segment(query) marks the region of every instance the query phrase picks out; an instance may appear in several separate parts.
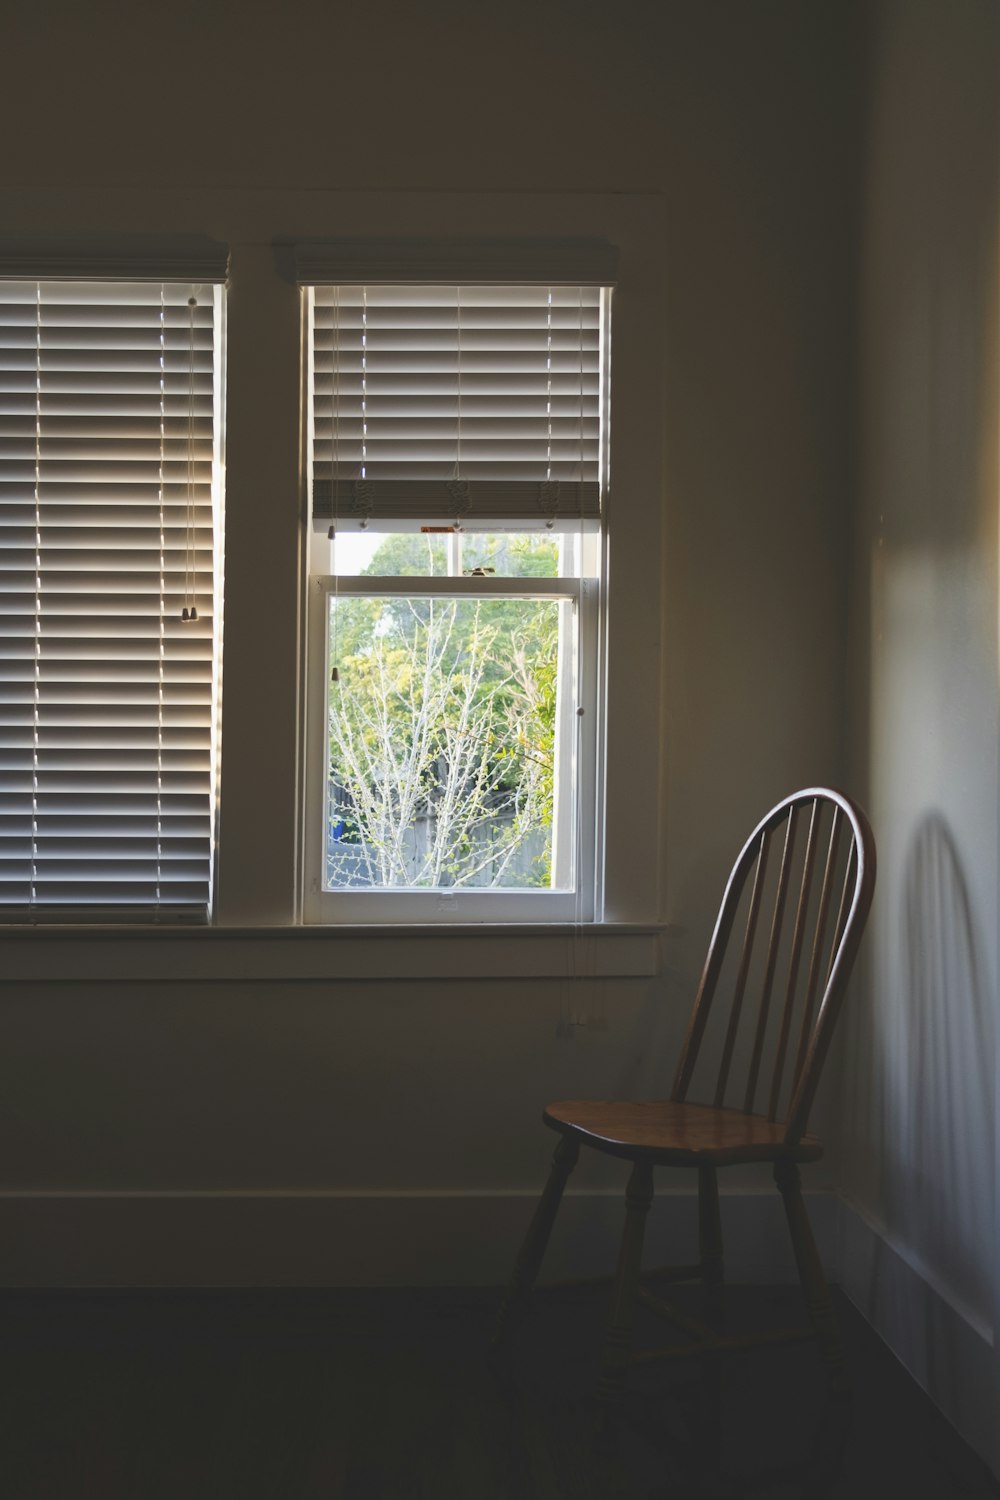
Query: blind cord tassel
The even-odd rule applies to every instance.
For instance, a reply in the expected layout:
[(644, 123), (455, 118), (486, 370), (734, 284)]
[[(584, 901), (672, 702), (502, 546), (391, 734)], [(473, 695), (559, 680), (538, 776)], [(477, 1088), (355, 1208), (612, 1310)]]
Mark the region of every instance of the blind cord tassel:
[(464, 528), (463, 523), (468, 514), (470, 507), (470, 495), (469, 482), (456, 477), (445, 482), (455, 510), (455, 520), (454, 531), (461, 532)]
[(555, 520), (559, 510), (560, 496), (560, 480), (546, 480), (539, 483), (538, 498), (539, 506), (546, 518), (545, 523), (546, 529), (553, 530), (555, 525)]

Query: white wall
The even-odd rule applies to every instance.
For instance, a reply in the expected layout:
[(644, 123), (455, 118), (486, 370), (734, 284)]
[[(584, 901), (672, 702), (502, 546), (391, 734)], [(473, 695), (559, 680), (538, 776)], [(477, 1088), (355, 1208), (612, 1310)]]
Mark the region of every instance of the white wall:
[[(551, 1150), (537, 1117), (546, 1098), (653, 1086), (669, 1072), (724, 873), (750, 821), (792, 786), (842, 777), (850, 279), (850, 25), (840, 4), (733, 0), (518, 0), (491, 8), (446, 0), (424, 7), (408, 3), (160, 6), (22, 4), (5, 26), (5, 108), (18, 144), (3, 154), (0, 235), (193, 231), (232, 242), (222, 920), (273, 921), (271, 893), (289, 888), (294, 848), (297, 585), (297, 418), (291, 385), (299, 354), (294, 289), (277, 274), (273, 242), (316, 233), (383, 227), (405, 201), (419, 220), (431, 214), (430, 191), (448, 195), (455, 221), (500, 233), (532, 203), (566, 233), (621, 195), (644, 196), (660, 238), (642, 240), (665, 376), (644, 388), (615, 431), (657, 444), (664, 481), (615, 539), (619, 634), (611, 692), (642, 730), (611, 765), (619, 789), (638, 766), (647, 789), (615, 834), (633, 845), (636, 914), (670, 923), (661, 956), (595, 944), (609, 976), (571, 994), (572, 950), (494, 973), (510, 946), (425, 936), (412, 969), (383, 974), (384, 947), (371, 937), (350, 967), (332, 937), (259, 973), (256, 938), (204, 939), (188, 950), (163, 934), (123, 961), (119, 935), (75, 945), (44, 932), (4, 938), (0, 1010), (0, 1127), (5, 1141), (3, 1275), (14, 1280), (320, 1279), (330, 1273), (401, 1280), (495, 1273), (483, 1204), (513, 1201), (501, 1226), (511, 1241)], [(568, 1008), (608, 1019), (570, 1043), (555, 1037)], [(252, 838), (239, 811), (254, 788), (268, 788)]]
[(987, 0), (951, 5), (901, 0), (870, 8), (860, 251), (859, 521), (853, 585), (854, 781), (868, 801), (879, 846), (879, 883), (868, 950), (867, 987), (844, 1058), (842, 1189), (856, 1212), (849, 1223), (845, 1277), (855, 1298), (946, 1410), (983, 1450), (994, 1435), (995, 1387), (990, 1367), (997, 1279), (995, 1219), (995, 1071), (998, 959), (997, 401), (997, 285), (1000, 220), (1000, 12)]

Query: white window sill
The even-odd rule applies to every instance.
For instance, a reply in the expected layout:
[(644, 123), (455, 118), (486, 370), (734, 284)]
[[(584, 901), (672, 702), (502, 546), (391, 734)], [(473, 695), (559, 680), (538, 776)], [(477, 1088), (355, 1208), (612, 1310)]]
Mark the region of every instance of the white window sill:
[(261, 928), (96, 927), (18, 926), (0, 931), (0, 973), (5, 983), (265, 982), (288, 981), (357, 982), (375, 980), (475, 979), (647, 977), (662, 973), (662, 926), (615, 924), (479, 925), (436, 926)]

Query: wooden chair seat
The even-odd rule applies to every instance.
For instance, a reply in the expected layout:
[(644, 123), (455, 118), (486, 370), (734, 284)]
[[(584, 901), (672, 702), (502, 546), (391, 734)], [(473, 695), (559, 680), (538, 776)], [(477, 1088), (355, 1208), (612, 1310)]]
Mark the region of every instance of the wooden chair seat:
[(543, 1121), (558, 1132), (578, 1137), (581, 1143), (599, 1151), (631, 1160), (642, 1157), (659, 1164), (675, 1166), (730, 1165), (748, 1162), (773, 1162), (781, 1158), (808, 1162), (820, 1158), (824, 1148), (815, 1136), (806, 1134), (796, 1143), (787, 1142), (785, 1124), (734, 1109), (718, 1108), (669, 1100), (643, 1102), (609, 1100), (572, 1100), (550, 1103), (543, 1112)]

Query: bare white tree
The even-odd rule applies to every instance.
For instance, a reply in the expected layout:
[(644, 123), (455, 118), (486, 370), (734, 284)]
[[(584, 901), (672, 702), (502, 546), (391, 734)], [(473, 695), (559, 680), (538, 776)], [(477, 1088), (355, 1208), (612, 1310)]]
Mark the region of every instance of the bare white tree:
[[(511, 867), (530, 836), (552, 825), (551, 733), (539, 711), (541, 693), (532, 670), (532, 653), (520, 639), (485, 619), (481, 601), (468, 601), (472, 616), (459, 622), (457, 600), (397, 601), (371, 616), (357, 650), (342, 660), (338, 682), (332, 685), (329, 718), (331, 817), (348, 835), (330, 847), (333, 883), (359, 883), (381, 887), (500, 886), (511, 879)], [(544, 855), (533, 878), (520, 874), (517, 884), (536, 883), (548, 863)]]

